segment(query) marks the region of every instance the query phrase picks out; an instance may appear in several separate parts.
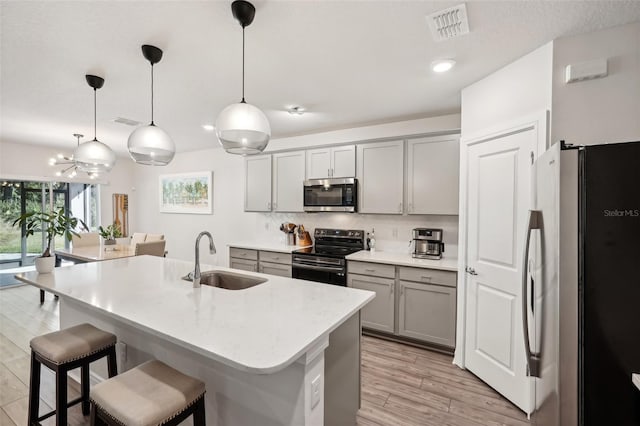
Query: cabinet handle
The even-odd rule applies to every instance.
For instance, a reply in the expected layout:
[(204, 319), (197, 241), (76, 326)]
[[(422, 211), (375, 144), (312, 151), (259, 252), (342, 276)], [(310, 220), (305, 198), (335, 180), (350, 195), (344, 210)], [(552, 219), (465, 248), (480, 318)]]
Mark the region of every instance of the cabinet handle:
[(375, 269), (365, 269), (365, 272), (371, 272), (371, 273), (375, 272)]
[(334, 174), (334, 170), (332, 167), (331, 169), (331, 176), (332, 178)]
[(273, 205), (273, 210), (277, 210), (277, 203), (274, 202)]
[(271, 202), (268, 202), (267, 205), (267, 209), (270, 210), (271, 210)]
[(392, 283), (391, 286), (391, 294), (392, 296), (395, 292), (395, 283)]
[(400, 288), (400, 295), (403, 296), (404, 294), (404, 286), (401, 285)]
[(402, 213), (403, 209), (403, 203), (401, 203), (403, 202), (399, 203), (399, 212)]
[(327, 177), (330, 177), (331, 175), (331, 169), (329, 169), (331, 168), (327, 169)]
[(413, 206), (411, 202), (408, 207), (408, 212), (413, 212)]
[(432, 277), (430, 276), (421, 276), (421, 279), (427, 281), (431, 281)]

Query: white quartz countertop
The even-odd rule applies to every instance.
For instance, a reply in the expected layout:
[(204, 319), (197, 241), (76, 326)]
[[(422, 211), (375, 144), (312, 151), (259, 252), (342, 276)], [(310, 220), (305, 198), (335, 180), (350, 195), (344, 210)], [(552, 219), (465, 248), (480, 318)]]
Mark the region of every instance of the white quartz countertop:
[[(228, 290), (204, 285), (198, 288), (180, 278), (193, 269), (193, 263), (154, 256), (137, 256), (123, 259), (81, 264), (58, 268), (49, 274), (39, 274), (35, 271), (15, 275), (18, 279), (65, 298), (71, 299), (144, 331), (160, 337), (215, 360), (244, 371), (260, 374), (274, 373), (286, 367), (327, 337), (329, 333), (367, 304), (375, 296), (373, 292), (294, 279), (242, 271), (243, 274), (268, 278), (265, 283), (243, 290)], [(226, 268), (201, 265), (202, 271), (217, 270), (240, 272)]]
[(640, 390), (640, 373), (633, 373), (632, 376), (632, 381), (635, 386)]
[(236, 243), (228, 244), (229, 247), (236, 248), (267, 251), (283, 253), (291, 253), (296, 250), (311, 246), (287, 245), (283, 243), (273, 242), (260, 242), (254, 241), (252, 242), (240, 242)]
[(458, 268), (457, 259), (450, 259), (444, 258), (440, 260), (418, 259), (412, 257), (411, 254), (405, 253), (378, 251), (374, 252), (363, 250), (346, 256), (346, 260), (369, 262), (395, 265), (451, 271), (456, 272)]

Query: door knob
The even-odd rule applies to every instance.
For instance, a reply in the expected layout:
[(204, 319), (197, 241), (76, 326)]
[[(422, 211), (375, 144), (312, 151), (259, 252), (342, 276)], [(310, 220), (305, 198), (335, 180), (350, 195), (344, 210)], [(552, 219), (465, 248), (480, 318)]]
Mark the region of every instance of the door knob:
[(474, 270), (476, 269), (467, 266), (465, 269), (466, 272), (471, 275), (478, 275), (478, 273)]

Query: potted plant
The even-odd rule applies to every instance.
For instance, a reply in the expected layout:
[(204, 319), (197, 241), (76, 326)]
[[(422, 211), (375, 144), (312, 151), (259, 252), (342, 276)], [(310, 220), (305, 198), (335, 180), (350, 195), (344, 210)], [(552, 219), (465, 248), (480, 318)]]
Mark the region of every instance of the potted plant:
[(114, 223), (109, 225), (105, 228), (99, 225), (98, 231), (104, 240), (105, 245), (116, 245), (116, 238), (122, 238), (122, 234), (119, 224)]
[(35, 232), (46, 231), (46, 247), (42, 255), (35, 259), (36, 270), (40, 273), (50, 273), (53, 269), (55, 265), (55, 256), (52, 255), (51, 246), (53, 239), (57, 236), (63, 236), (70, 242), (73, 235), (80, 235), (75, 230), (79, 223), (84, 230), (88, 230), (86, 224), (81, 220), (66, 214), (64, 208), (60, 208), (59, 210), (50, 212), (28, 212), (18, 217), (13, 223), (13, 227), (20, 227), (25, 226), (25, 236), (32, 236)]

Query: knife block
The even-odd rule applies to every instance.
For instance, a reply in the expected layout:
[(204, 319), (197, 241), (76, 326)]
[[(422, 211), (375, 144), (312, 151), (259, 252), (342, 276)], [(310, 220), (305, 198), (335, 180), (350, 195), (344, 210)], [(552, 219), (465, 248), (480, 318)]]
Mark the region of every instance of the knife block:
[(309, 246), (313, 245), (312, 239), (311, 238), (309, 232), (305, 231), (303, 233), (298, 235), (299, 239), (298, 244), (300, 246)]

